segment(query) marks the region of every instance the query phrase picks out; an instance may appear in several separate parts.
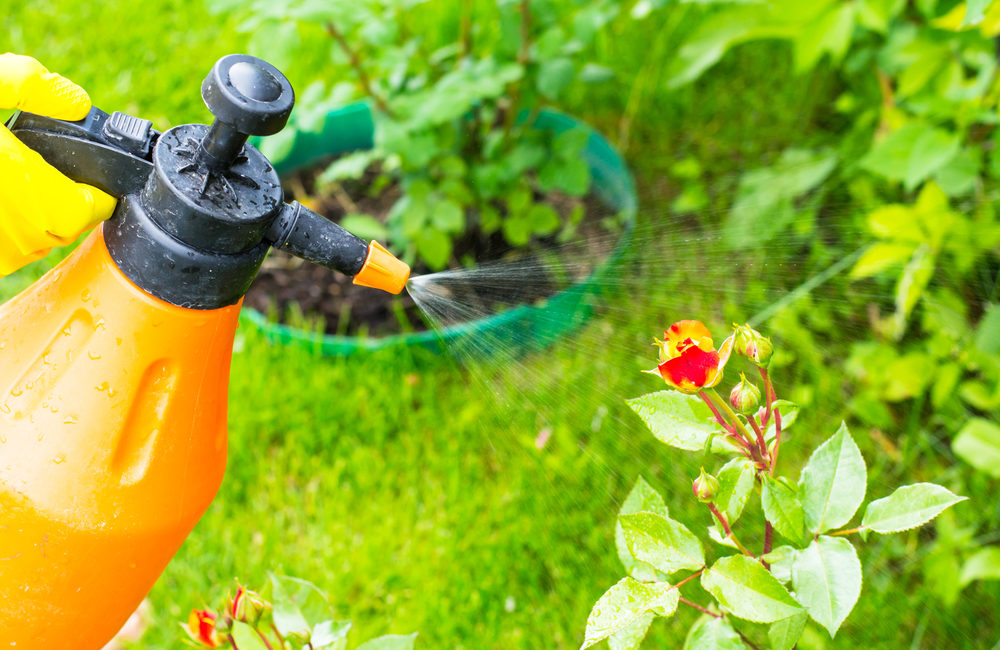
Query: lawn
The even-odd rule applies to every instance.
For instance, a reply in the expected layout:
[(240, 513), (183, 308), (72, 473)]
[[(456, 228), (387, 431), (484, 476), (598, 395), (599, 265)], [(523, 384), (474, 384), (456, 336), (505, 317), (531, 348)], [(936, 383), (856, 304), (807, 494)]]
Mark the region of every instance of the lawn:
[[(706, 511), (669, 496), (687, 494), (702, 458), (662, 447), (622, 400), (660, 387), (640, 370), (653, 365), (652, 337), (679, 318), (700, 318), (717, 328), (753, 316), (853, 248), (848, 241), (805, 251), (792, 240), (778, 242), (766, 259), (760, 250), (732, 257), (716, 247), (720, 214), (709, 211), (700, 219), (673, 217), (666, 206), (678, 189), (666, 178), (673, 163), (689, 155), (700, 159), (720, 197), (733, 189), (738, 172), (790, 144), (808, 145), (837, 137), (824, 121), (833, 83), (823, 69), (802, 77), (791, 76), (783, 46), (771, 43), (746, 45), (726, 57), (716, 74), (680, 91), (666, 91), (650, 48), (668, 48), (659, 25), (648, 21), (637, 27), (618, 24), (596, 44), (595, 59), (616, 69), (616, 82), (574, 94), (570, 107), (624, 148), (641, 192), (637, 241), (587, 326), (545, 351), (478, 361), (406, 350), (342, 358), (319, 357), (307, 350), (272, 346), (249, 327), (238, 331), (230, 392), (230, 453), (227, 478), (217, 498), (151, 593), (155, 621), (138, 648), (177, 648), (183, 634), (178, 625), (190, 609), (216, 600), (235, 584), (261, 585), (271, 571), (307, 578), (327, 591), (339, 615), (355, 622), (352, 645), (377, 634), (419, 632), (418, 648), (516, 649), (578, 647), (591, 605), (621, 574), (613, 539), (616, 509), (640, 473), (668, 497), (672, 516), (694, 527), (710, 523)], [(246, 36), (234, 30), (242, 16), (210, 14), (200, 2), (159, 0), (139, 4), (114, 0), (103, 3), (35, 2), (7, 8), (8, 46), (68, 75), (88, 89), (97, 105), (150, 117), (161, 127), (208, 118), (199, 95), (200, 82), (217, 57), (246, 49)], [(866, 581), (860, 602), (833, 643), (818, 626), (810, 626), (798, 647), (989, 647), (997, 638), (990, 625), (1000, 604), (1000, 582), (975, 583), (947, 610), (924, 585), (916, 541), (934, 537), (933, 528), (919, 535), (877, 539), (862, 552)], [(863, 337), (865, 298), (821, 287), (759, 325), (787, 346), (774, 371), (777, 382), (801, 386), (795, 398), (811, 404), (811, 415), (796, 425), (796, 434), (812, 445), (831, 434), (845, 414), (849, 390), (838, 367), (851, 341)], [(876, 437), (856, 435), (869, 466), (869, 493), (884, 497), (890, 485), (921, 479), (953, 484), (957, 472), (927, 452), (896, 463)], [(695, 611), (654, 624), (647, 647), (680, 647)], [(960, 524), (979, 517), (994, 529), (1000, 516), (994, 503), (963, 503), (953, 513)], [(8, 296), (53, 263), (48, 259), (1, 283)], [(305, 87), (315, 73), (304, 61), (287, 71), (295, 87)], [(973, 478), (969, 488), (981, 496), (993, 493), (997, 482)], [(806, 459), (790, 444), (782, 462), (795, 468)], [(552, 434), (541, 449), (535, 441), (543, 430)], [(902, 446), (902, 431), (886, 431)]]

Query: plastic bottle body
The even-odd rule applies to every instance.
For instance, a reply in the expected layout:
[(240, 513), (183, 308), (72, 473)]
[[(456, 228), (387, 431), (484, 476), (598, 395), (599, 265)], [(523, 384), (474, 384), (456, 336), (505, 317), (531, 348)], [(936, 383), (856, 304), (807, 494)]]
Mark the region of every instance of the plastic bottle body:
[(187, 310), (153, 298), (131, 283), (110, 259), (99, 228), (65, 261), (23, 293), (0, 307), (0, 647), (97, 650), (115, 634), (151, 587), (212, 500), (224, 475), (227, 448), (226, 413), (231, 351), (240, 305), (211, 310)]

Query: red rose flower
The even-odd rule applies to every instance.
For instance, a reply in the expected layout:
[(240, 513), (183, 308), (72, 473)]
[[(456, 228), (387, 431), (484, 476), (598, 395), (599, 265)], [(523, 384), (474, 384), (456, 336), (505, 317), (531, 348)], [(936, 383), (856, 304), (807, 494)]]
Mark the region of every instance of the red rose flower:
[(192, 610), (185, 629), (188, 634), (193, 640), (206, 646), (212, 648), (220, 647), (221, 643), (215, 629), (216, 615), (208, 610)]
[(716, 351), (709, 331), (703, 323), (693, 320), (683, 320), (673, 324), (664, 334), (664, 341), (655, 341), (660, 350), (659, 363), (656, 371), (669, 386), (686, 393), (695, 393), (705, 388), (713, 387), (721, 381), (724, 368), (732, 352), (733, 338), (729, 337), (723, 343), (720, 350)]

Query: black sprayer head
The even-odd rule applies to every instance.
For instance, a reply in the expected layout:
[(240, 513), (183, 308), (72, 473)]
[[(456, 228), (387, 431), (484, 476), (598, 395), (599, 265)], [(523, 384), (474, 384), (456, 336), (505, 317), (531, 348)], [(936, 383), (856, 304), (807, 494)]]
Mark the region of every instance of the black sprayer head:
[(220, 58), (202, 84), (202, 97), (215, 118), (211, 126), (192, 124), (177, 126), (159, 135), (149, 122), (119, 113), (109, 115), (95, 108), (80, 122), (66, 122), (24, 113), (16, 114), (8, 124), (13, 133), (73, 180), (92, 184), (121, 198), (114, 215), (104, 227), (104, 237), (113, 260), (134, 283), (156, 297), (186, 308), (210, 309), (235, 304), (244, 295), (271, 245), (356, 278), (354, 282), (398, 293), (405, 284), (410, 269), (373, 241), (372, 246), (298, 203), (285, 204), (278, 176), (266, 158), (246, 141), (250, 135), (271, 135), (284, 128), (294, 104), (294, 91), (285, 76), (273, 66), (255, 57), (235, 54)]

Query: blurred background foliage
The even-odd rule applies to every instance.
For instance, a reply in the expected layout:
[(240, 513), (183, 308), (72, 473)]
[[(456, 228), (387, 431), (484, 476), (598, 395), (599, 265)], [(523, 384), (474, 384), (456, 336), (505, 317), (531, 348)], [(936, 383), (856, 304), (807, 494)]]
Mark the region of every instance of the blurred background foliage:
[[(621, 401), (653, 388), (638, 370), (651, 364), (650, 338), (679, 318), (702, 318), (721, 333), (730, 321), (750, 318), (779, 345), (772, 373), (785, 395), (808, 408), (795, 429), (813, 445), (847, 418), (870, 465), (870, 494), (890, 485), (931, 479), (971, 498), (925, 530), (878, 540), (862, 554), (866, 580), (860, 602), (834, 642), (811, 626), (798, 647), (995, 647), (1000, 606), (1000, 501), (996, 497), (1000, 467), (1000, 230), (997, 223), (998, 149), (997, 2), (936, 0), (772, 0), (761, 2), (530, 2), (531, 10), (554, 12), (556, 24), (589, 8), (611, 12), (580, 50), (561, 57), (559, 93), (537, 99), (588, 120), (618, 145), (634, 168), (640, 193), (640, 226), (633, 251), (591, 323), (575, 337), (543, 353), (465, 365), (414, 350), (337, 360), (268, 345), (252, 331), (241, 331), (233, 364), (230, 471), (218, 498), (152, 593), (155, 623), (139, 647), (174, 648), (183, 632), (174, 624), (238, 578), (252, 587), (273, 570), (310, 579), (362, 630), (355, 638), (420, 630), (419, 646), (433, 648), (576, 648), (591, 604), (620, 573), (613, 549), (614, 517), (638, 473), (666, 495), (688, 489), (699, 460), (663, 451)], [(299, 91), (301, 116), (362, 96), (356, 70), (321, 26), (294, 14), (309, 9), (380, 8), (360, 25), (367, 33), (404, 32), (431, 52), (461, 42), (463, 14), (481, 53), (514, 47), (500, 17), (511, 7), (486, 1), (266, 3), (281, 15), (264, 25), (252, 3), (180, 1), (77, 3), (43, 0), (6, 7), (7, 48), (34, 56), (88, 88), (97, 105), (150, 117), (160, 128), (208, 118), (199, 96), (200, 81), (218, 56), (243, 50), (279, 64)], [(361, 38), (355, 43), (376, 84), (388, 83), (395, 63)], [(649, 647), (678, 647), (688, 624), (653, 626)], [(0, 282), (9, 297), (54, 263), (55, 256)], [(671, 514), (694, 523), (700, 512)]]

